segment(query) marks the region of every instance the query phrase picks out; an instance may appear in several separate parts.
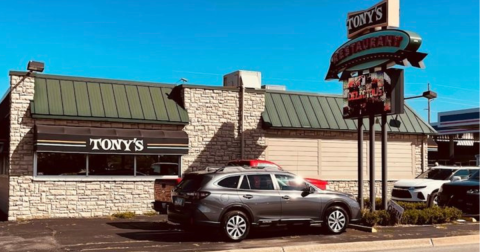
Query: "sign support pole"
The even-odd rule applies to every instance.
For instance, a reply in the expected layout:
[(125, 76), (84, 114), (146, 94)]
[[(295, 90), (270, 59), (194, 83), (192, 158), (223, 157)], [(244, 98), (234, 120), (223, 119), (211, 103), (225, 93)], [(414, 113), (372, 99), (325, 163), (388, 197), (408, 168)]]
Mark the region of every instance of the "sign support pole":
[(386, 124), (387, 122), (386, 113), (383, 113), (381, 117), (381, 131), (382, 135), (381, 140), (382, 148), (381, 152), (382, 157), (381, 162), (382, 160), (382, 203), (383, 209), (387, 210), (387, 135)]
[(375, 157), (375, 134), (374, 121), (375, 119), (374, 114), (370, 114), (369, 117), (369, 165), (370, 189), (370, 208), (371, 212), (375, 211)]
[(363, 190), (364, 185), (363, 176), (363, 118), (359, 116), (358, 121), (358, 126), (357, 130), (358, 138), (358, 186), (358, 200), (360, 205), (360, 209), (364, 209)]

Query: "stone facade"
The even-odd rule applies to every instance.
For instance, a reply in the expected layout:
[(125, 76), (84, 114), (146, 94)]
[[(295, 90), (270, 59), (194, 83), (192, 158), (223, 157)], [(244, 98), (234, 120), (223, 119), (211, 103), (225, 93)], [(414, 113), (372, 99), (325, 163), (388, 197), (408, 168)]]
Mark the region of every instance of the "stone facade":
[[(154, 199), (153, 180), (147, 181), (133, 178), (124, 180), (86, 180), (85, 178), (72, 180), (60, 179), (53, 181), (33, 177), (34, 161), (33, 131), (34, 125), (54, 125), (86, 127), (156, 129), (161, 130), (184, 130), (189, 136), (189, 154), (182, 157), (182, 171), (202, 169), (209, 165), (224, 165), (227, 161), (241, 158), (241, 93), (238, 89), (197, 87), (187, 86), (181, 89), (184, 105), (189, 115), (190, 123), (185, 126), (133, 123), (122, 123), (43, 119), (33, 119), (30, 114), (30, 103), (34, 94), (34, 81), (33, 77), (11, 76), (11, 104), (10, 117), (11, 121), (9, 165), (9, 177), (2, 178), (1, 182), (8, 181), (9, 194), (8, 205), (8, 220), (15, 220), (21, 218), (82, 217), (106, 216), (116, 212), (130, 211), (141, 213), (153, 210), (150, 204)], [(356, 139), (356, 133), (347, 132), (288, 130), (264, 130), (261, 125), (261, 115), (265, 106), (265, 91), (246, 90), (244, 100), (244, 159), (265, 159), (266, 135), (291, 136), (335, 137)], [(330, 181), (330, 188), (356, 194), (356, 181)], [(417, 150), (416, 156), (419, 172), (421, 156), (421, 136), (391, 134), (388, 139), (399, 139), (406, 138), (415, 142)], [(368, 196), (368, 187), (364, 191)]]
[[(195, 88), (187, 87), (183, 89), (183, 93), (185, 108), (189, 114), (190, 122), (185, 128), (190, 140), (189, 155), (184, 157), (184, 161), (187, 167), (193, 170), (202, 169), (210, 165), (216, 166), (226, 164), (229, 160), (241, 159), (241, 137), (240, 133), (241, 113), (240, 109), (241, 93), (238, 89), (200, 88)], [(244, 153), (244, 158), (258, 159), (262, 159), (265, 148), (265, 143), (264, 132), (261, 126), (261, 113), (263, 112), (265, 104), (265, 97), (263, 92), (253, 91), (247, 91), (245, 94), (245, 107), (244, 140), (245, 144)]]

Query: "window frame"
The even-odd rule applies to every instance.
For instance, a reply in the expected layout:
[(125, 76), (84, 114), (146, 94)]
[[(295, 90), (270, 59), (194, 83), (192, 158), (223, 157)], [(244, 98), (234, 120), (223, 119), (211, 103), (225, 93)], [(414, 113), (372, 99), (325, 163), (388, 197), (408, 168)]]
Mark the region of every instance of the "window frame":
[[(277, 186), (279, 191), (284, 192), (301, 192), (304, 190), (282, 190), (282, 187), (280, 186), (279, 179), (278, 180), (277, 176), (284, 176), (293, 177), (291, 178), (295, 179), (300, 176), (298, 176), (293, 174), (274, 174), (275, 179), (276, 183), (276, 187)], [(305, 186), (311, 186), (308, 182), (303, 179), (303, 182)]]
[(82, 154), (86, 154), (86, 175), (67, 175), (63, 176), (57, 175), (38, 175), (38, 156), (37, 156), (39, 152), (35, 151), (33, 157), (33, 180), (36, 181), (153, 181), (160, 178), (163, 179), (176, 179), (182, 176), (183, 155), (173, 154), (154, 154), (158, 156), (162, 155), (169, 156), (178, 156), (178, 175), (157, 175), (141, 176), (137, 176), (137, 156), (145, 155), (147, 154), (129, 154), (107, 153), (96, 153), (93, 155), (119, 155), (134, 156), (134, 171), (132, 175), (89, 175), (89, 156), (93, 154), (91, 153), (63, 152), (41, 151), (41, 153), (47, 152), (52, 153)]
[[(244, 177), (247, 177), (247, 181), (249, 185), (250, 189), (243, 189), (241, 190), (259, 191), (278, 191), (279, 189), (277, 185), (276, 185), (274, 181), (275, 181), (274, 174), (270, 173), (256, 173), (252, 174), (245, 174)], [(250, 182), (248, 178), (248, 176), (257, 176), (255, 175), (260, 176), (270, 176), (270, 177), (272, 183), (273, 189), (252, 189), (251, 183)], [(240, 183), (239, 186), (241, 185)]]

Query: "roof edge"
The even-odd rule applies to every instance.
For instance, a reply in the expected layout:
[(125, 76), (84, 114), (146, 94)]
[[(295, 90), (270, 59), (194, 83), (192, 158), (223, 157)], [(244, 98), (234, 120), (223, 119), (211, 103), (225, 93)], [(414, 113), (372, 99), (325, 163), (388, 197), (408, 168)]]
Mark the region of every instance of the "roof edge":
[(92, 121), (101, 122), (107, 122), (130, 123), (135, 123), (152, 124), (156, 124), (175, 125), (184, 126), (189, 124), (189, 120), (186, 122), (169, 122), (165, 121), (143, 120), (139, 119), (117, 118), (101, 118), (89, 117), (71, 116), (55, 115), (33, 114), (32, 112), (32, 118), (37, 119), (47, 119), (70, 120)]
[(274, 93), (285, 94), (304, 95), (323, 97), (344, 98), (343, 97), (342, 95), (331, 94), (317, 93), (306, 92), (298, 91), (292, 91), (284, 90), (286, 91), (280, 90), (266, 90), (266, 93)]
[(72, 76), (56, 75), (33, 73), (18, 71), (10, 71), (9, 74), (11, 76), (29, 76), (33, 77), (50, 79), (65, 80), (88, 82), (94, 82), (110, 84), (136, 85), (147, 86), (164, 87), (168, 87), (172, 88), (176, 86), (176, 84), (161, 83), (151, 82), (133, 81), (129, 80), (109, 79), (105, 78), (96, 78), (86, 77)]

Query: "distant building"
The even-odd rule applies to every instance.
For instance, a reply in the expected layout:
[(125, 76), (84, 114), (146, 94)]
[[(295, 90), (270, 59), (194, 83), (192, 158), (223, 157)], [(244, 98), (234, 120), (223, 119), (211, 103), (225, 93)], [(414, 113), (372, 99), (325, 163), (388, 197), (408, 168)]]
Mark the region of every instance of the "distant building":
[(432, 138), (435, 142), (435, 143), (429, 142), (429, 152), (428, 156), (429, 160), (429, 165), (433, 165), (436, 161), (440, 164), (456, 165), (460, 165), (464, 166), (469, 165), (478, 165), (477, 161), (480, 150), (479, 149), (479, 134), (480, 112), (480, 108), (472, 108), (474, 109), (469, 109), (450, 111), (438, 113), (438, 122), (430, 124), (437, 130), (438, 134)]

